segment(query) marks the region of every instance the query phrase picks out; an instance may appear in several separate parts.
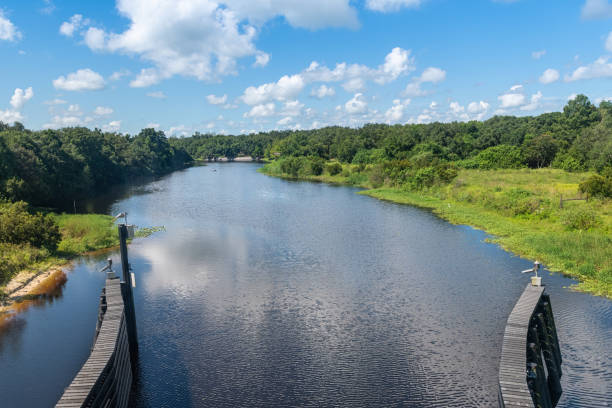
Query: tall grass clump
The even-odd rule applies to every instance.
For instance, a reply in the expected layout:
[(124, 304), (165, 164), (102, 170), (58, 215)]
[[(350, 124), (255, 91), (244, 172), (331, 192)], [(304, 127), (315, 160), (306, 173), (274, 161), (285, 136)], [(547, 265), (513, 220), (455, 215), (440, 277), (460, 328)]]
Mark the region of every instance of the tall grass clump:
[(106, 215), (94, 214), (81, 214), (75, 215), (67, 214), (55, 215), (55, 219), (59, 226), (62, 237), (57, 249), (59, 253), (67, 256), (71, 256), (90, 251), (113, 246), (118, 244), (117, 229), (113, 228), (112, 217)]

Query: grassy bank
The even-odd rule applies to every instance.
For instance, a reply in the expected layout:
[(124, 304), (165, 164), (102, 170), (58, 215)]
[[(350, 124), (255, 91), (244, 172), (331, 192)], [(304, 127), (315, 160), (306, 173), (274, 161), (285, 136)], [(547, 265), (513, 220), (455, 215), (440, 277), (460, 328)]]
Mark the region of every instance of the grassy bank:
[[(346, 184), (370, 188), (360, 193), (380, 199), (432, 209), (436, 214), (453, 223), (470, 225), (494, 235), (493, 241), (510, 251), (530, 259), (538, 259), (550, 269), (578, 279), (577, 289), (597, 295), (612, 297), (612, 200), (567, 201), (560, 209), (560, 197), (570, 198), (579, 197), (578, 184), (588, 177), (589, 173), (570, 173), (556, 169), (480, 170), (461, 170), (455, 180), (446, 185), (439, 185), (417, 191), (399, 187), (382, 186), (378, 188), (371, 188), (378, 182), (372, 175), (372, 168), (344, 164), (339, 174), (331, 175), (326, 168), (321, 175), (290, 177), (294, 178)], [(289, 176), (282, 173), (278, 165), (273, 163), (261, 169), (262, 173), (275, 176)]]
[(56, 250), (52, 250), (42, 247), (38, 247), (25, 243), (20, 244), (0, 243), (0, 293), (6, 284), (19, 273), (27, 273), (34, 274), (65, 263), (80, 254), (87, 252), (119, 245), (116, 230), (113, 226), (111, 217), (106, 215), (90, 214), (85, 215), (53, 214), (52, 217), (58, 225), (61, 237)]

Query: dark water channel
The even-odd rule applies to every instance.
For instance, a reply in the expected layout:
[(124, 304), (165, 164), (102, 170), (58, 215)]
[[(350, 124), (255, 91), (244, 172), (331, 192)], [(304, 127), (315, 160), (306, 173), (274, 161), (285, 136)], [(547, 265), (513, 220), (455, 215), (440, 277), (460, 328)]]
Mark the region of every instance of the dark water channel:
[[(135, 296), (140, 342), (140, 369), (135, 400), (137, 407), (340, 406), (490, 407), (497, 405), (497, 370), (503, 332), (507, 317), (529, 278), (519, 273), (533, 261), (518, 258), (485, 241), (488, 235), (468, 227), (452, 225), (421, 209), (387, 203), (355, 194), (356, 189), (312, 183), (286, 181), (258, 174), (254, 164), (234, 163), (192, 168), (124, 192), (120, 198), (88, 204), (109, 213), (128, 211), (129, 221), (141, 226), (165, 226), (167, 230), (130, 245), (131, 262), (137, 276)], [(97, 271), (108, 254), (79, 260), (71, 272), (61, 294), (30, 308), (0, 332), (0, 407), (51, 407), (87, 357), (94, 332), (99, 293), (105, 276)], [(563, 394), (559, 407), (612, 406), (612, 301), (570, 291), (571, 280), (545, 272), (544, 281), (551, 296), (564, 359)], [(119, 254), (110, 252), (117, 265)]]

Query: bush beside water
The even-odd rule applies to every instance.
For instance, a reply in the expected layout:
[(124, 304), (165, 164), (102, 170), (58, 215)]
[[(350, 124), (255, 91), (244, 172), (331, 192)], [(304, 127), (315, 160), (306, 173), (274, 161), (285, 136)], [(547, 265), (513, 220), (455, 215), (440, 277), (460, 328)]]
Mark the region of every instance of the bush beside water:
[(21, 202), (13, 203), (0, 203), (0, 285), (5, 284), (20, 271), (26, 269), (35, 269), (46, 266), (47, 262), (60, 262), (85, 252), (117, 245), (118, 241), (116, 229), (112, 225), (112, 220), (111, 216), (91, 214), (86, 215), (54, 214), (46, 214), (30, 209), (26, 203)]

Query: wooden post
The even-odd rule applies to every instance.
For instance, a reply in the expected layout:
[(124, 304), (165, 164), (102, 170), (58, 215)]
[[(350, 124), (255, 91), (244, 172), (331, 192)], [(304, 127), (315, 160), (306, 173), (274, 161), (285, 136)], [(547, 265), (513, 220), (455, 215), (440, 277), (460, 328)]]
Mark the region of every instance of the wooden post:
[(138, 347), (136, 321), (130, 271), (127, 248), (127, 239), (128, 235), (127, 226), (124, 224), (119, 224), (118, 228), (120, 244), (120, 248), (122, 267), (122, 275), (121, 290), (123, 297), (125, 309), (125, 313), (129, 347), (130, 347), (130, 357), (132, 365), (132, 371), (135, 371), (137, 359)]
[(563, 196), (561, 193), (560, 200), (560, 209), (563, 209)]

